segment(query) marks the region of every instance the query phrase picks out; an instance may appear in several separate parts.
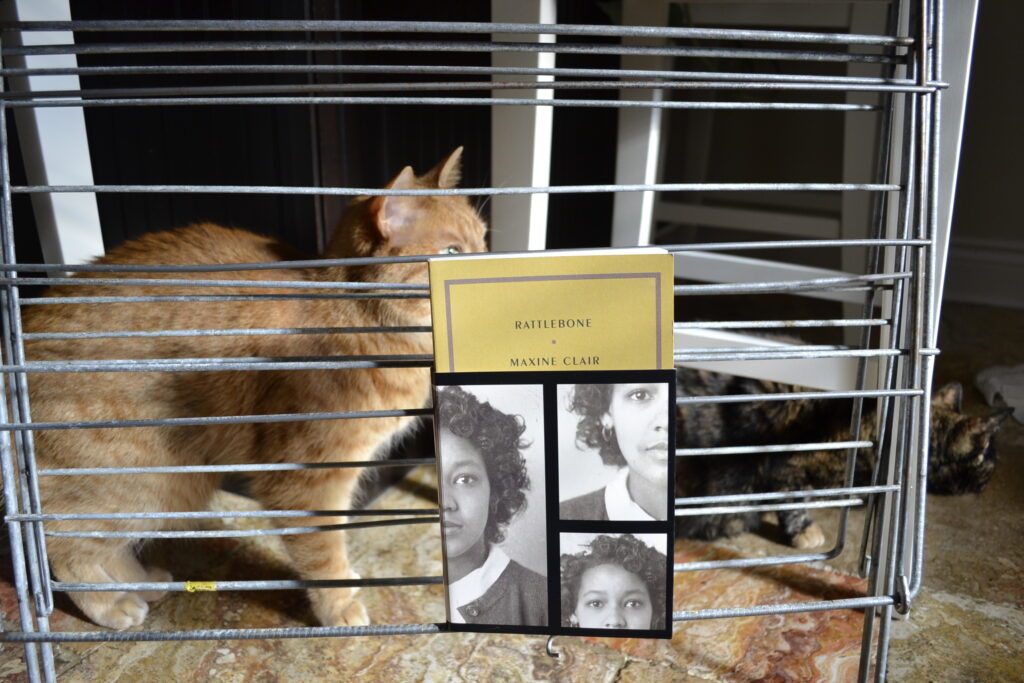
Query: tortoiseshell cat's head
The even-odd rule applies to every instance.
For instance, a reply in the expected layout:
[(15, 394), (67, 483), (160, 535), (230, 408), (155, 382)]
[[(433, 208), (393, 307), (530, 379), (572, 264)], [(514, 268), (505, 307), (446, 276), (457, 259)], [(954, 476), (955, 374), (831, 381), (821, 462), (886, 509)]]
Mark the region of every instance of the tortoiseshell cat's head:
[(984, 416), (973, 417), (962, 413), (962, 387), (957, 381), (943, 386), (933, 397), (929, 455), (928, 493), (951, 494), (978, 493), (984, 490), (990, 481), (996, 466), (995, 435), (1005, 421), (1013, 412), (1012, 408), (1003, 409)]

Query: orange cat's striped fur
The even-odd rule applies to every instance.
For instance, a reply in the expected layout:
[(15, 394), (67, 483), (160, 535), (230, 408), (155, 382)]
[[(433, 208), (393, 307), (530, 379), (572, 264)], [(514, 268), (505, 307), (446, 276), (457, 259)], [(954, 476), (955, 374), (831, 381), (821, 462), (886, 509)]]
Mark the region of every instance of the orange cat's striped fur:
[[(29, 388), (34, 420), (39, 422), (377, 410), (421, 407), (428, 401), (430, 381), (427, 368), (291, 371), (119, 372), (31, 375)], [(411, 417), (257, 424), (39, 431), (36, 436), (40, 467), (117, 467), (246, 463), (357, 461), (371, 459), (410, 423)], [(39, 305), (25, 309), (24, 326), (27, 332), (59, 331), (402, 326), (430, 324), (429, 302), (425, 299), (293, 300), (282, 301)], [(31, 342), (27, 348), (28, 360), (147, 358), (370, 356), (431, 353), (431, 339), (428, 333), (373, 333), (359, 334), (195, 337)], [(484, 225), (465, 197), (447, 196), (358, 197), (348, 206), (323, 257), (331, 258), (485, 251)], [(42, 476), (42, 500), (46, 512), (184, 511), (204, 508), (221, 483), (219, 474)], [(126, 264), (194, 264), (268, 262), (296, 258), (285, 245), (252, 233), (208, 223), (145, 236), (116, 248), (98, 262)], [(95, 583), (170, 580), (167, 571), (142, 567), (129, 540), (56, 538), (47, 541), (52, 572), (59, 581)], [(347, 510), (359, 482), (357, 468), (256, 473), (250, 476), (251, 493), (269, 510)], [(425, 263), (166, 276), (193, 278), (426, 283)], [(294, 566), (303, 579), (340, 579), (355, 576), (347, 562), (343, 532), (284, 536)], [(142, 623), (155, 594), (124, 592), (72, 592), (70, 597), (89, 618), (105, 627), (124, 628)], [(314, 613), (324, 625), (368, 624), (366, 611), (349, 587), (309, 590)], [(431, 171), (418, 178), (408, 166), (387, 187), (397, 189), (454, 188), (460, 176), (460, 147)], [(198, 293), (180, 288), (79, 285), (51, 288), (50, 296)], [(94, 529), (142, 531), (174, 527), (175, 521), (147, 520), (95, 522)], [(233, 288), (232, 293), (265, 293), (278, 290)], [(68, 523), (51, 523), (50, 530), (70, 529)], [(317, 518), (320, 524), (339, 523), (340, 518)], [(296, 519), (281, 519), (281, 526), (296, 526)]]

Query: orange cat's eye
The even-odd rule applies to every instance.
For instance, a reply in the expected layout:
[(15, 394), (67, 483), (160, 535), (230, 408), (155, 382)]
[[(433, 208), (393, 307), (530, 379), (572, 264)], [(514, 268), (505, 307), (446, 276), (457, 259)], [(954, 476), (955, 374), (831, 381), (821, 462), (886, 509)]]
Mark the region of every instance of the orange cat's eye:
[(439, 253), (448, 255), (452, 255), (459, 254), (462, 252), (461, 248), (455, 245), (449, 245), (441, 250)]

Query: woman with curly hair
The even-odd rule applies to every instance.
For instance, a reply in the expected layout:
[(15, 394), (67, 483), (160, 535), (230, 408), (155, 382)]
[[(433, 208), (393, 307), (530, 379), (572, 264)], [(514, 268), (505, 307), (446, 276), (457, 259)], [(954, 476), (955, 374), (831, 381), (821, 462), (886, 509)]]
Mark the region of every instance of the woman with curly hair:
[(630, 534), (598, 535), (588, 545), (586, 550), (578, 553), (561, 555), (561, 620), (564, 627), (632, 629), (665, 629), (666, 604), (665, 599), (666, 556)]
[(578, 384), (573, 388), (569, 410), (579, 416), (575, 438), (577, 446), (596, 449), (605, 464), (621, 468), (615, 478), (607, 486), (560, 503), (561, 519), (647, 521), (668, 519), (668, 486), (669, 458), (674, 455), (668, 444), (668, 384), (654, 382), (629, 384)]
[(451, 621), (457, 623), (523, 625), (547, 625), (547, 584), (545, 578), (509, 558), (499, 546), (509, 521), (526, 506), (525, 492), (530, 486), (525, 460), (520, 451), (528, 445), (521, 439), (525, 426), (521, 416), (505, 414), (457, 385), (438, 390), (438, 433), (442, 490), (442, 525), (447, 561)]

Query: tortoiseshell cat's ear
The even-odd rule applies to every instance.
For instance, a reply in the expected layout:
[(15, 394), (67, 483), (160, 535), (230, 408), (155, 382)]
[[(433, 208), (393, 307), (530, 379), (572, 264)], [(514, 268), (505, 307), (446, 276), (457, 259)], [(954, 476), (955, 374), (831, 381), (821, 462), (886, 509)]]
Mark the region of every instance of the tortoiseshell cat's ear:
[[(374, 196), (369, 205), (369, 213), (382, 239), (398, 247), (403, 244), (406, 233), (403, 228), (417, 220), (422, 200), (417, 196)], [(407, 166), (383, 188), (397, 190), (418, 189), (415, 174), (411, 166)]]
[(989, 434), (993, 434), (1000, 429), (1003, 424), (1014, 412), (1014, 408), (1008, 407), (997, 411), (989, 415), (975, 419), (979, 421), (979, 430)]
[(440, 189), (451, 189), (457, 187), (461, 179), (461, 159), (463, 147), (459, 145), (450, 155), (440, 162), (423, 177), (426, 182)]
[(961, 383), (954, 381), (945, 385), (933, 394), (932, 403), (933, 407), (939, 407), (958, 412), (962, 412), (963, 387)]

